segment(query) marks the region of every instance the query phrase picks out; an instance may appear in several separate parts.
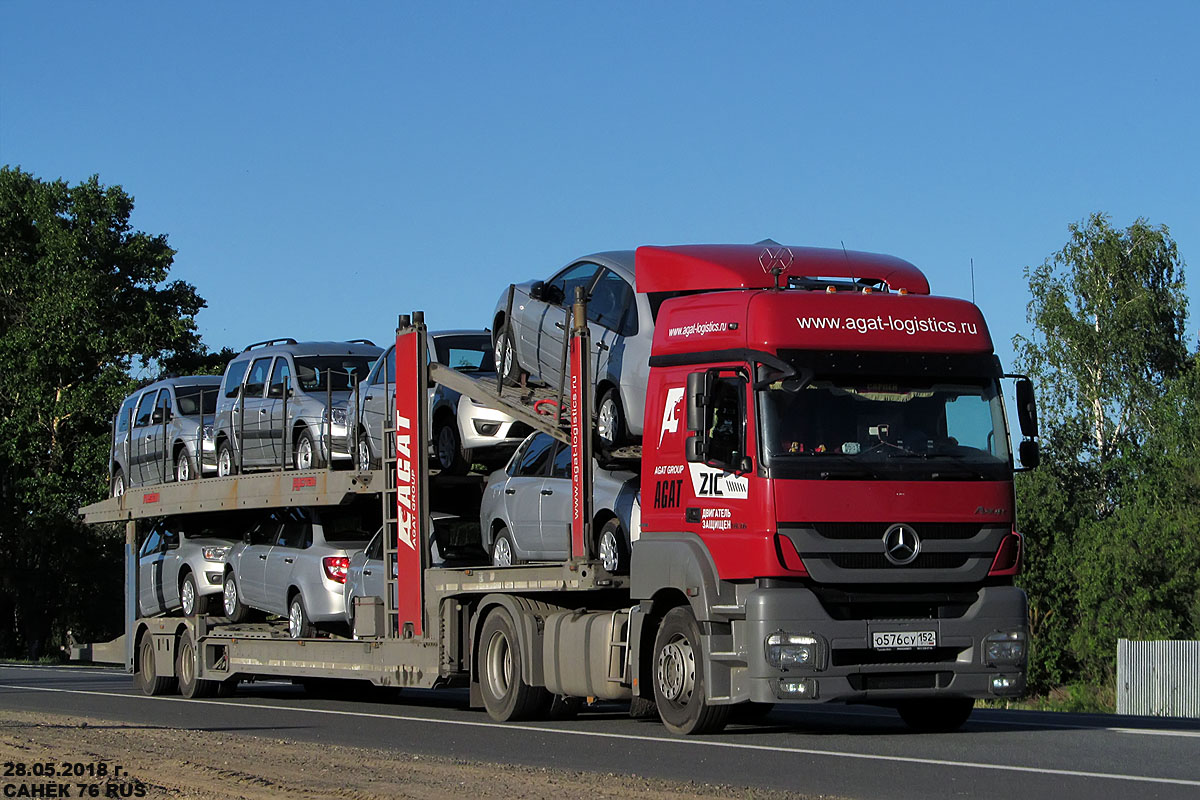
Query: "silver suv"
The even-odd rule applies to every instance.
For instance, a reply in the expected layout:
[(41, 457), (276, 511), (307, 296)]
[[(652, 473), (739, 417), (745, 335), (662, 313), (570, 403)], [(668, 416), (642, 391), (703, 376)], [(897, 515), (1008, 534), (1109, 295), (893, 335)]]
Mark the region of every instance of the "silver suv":
[[(475, 461), (492, 467), (502, 465), (531, 429), (504, 413), (476, 403), (439, 384), (430, 392), (429, 409), (432, 434), (433, 466), (449, 474), (465, 474)], [(358, 427), (358, 451), (355, 462), (357, 468), (365, 471), (381, 464), (383, 449), (383, 430), (393, 416), (395, 403), (395, 348), (393, 344), (374, 364), (365, 385), (360, 391), (361, 413), (356, 413), (352, 400), (350, 408), (350, 425)], [(428, 350), (431, 359), (481, 380), (496, 380), (490, 333), (485, 330), (449, 330), (429, 333)]]
[(113, 434), (110, 451), (110, 485), (112, 497), (121, 496), (128, 487), (196, 478), (203, 472), (216, 472), (213, 426), (220, 378), (216, 376), (188, 376), (161, 380), (142, 388), (125, 398), (113, 422)]
[(217, 473), (223, 477), (243, 470), (277, 467), (305, 469), (321, 468), (332, 461), (351, 460), (352, 440), (347, 434), (346, 414), (357, 384), (364, 381), (372, 363), (383, 351), (368, 340), (299, 343), (292, 339), (279, 339), (250, 345), (229, 363), (222, 382), (215, 417)]
[(634, 250), (590, 255), (574, 261), (549, 278), (516, 284), (509, 318), (508, 291), (502, 292), (493, 315), (496, 360), (506, 380), (514, 383), (523, 371), (534, 379), (556, 387), (560, 379), (567, 314), (574, 301), (574, 289), (581, 286), (588, 297), (587, 315), (592, 345), (590, 363), (594, 384), (598, 435), (612, 446), (641, 436), (654, 323), (654, 298), (635, 291)]

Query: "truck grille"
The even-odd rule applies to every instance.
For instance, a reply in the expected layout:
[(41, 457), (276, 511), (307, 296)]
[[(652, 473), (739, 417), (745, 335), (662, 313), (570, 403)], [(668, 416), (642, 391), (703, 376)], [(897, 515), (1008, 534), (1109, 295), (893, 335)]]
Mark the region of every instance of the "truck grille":
[(847, 679), (852, 689), (856, 691), (882, 691), (893, 690), (947, 688), (953, 679), (953, 672), (945, 671), (937, 672), (918, 672), (850, 675)]
[[(881, 539), (892, 523), (886, 522), (881, 523), (869, 522), (833, 523), (813, 523), (811, 527), (823, 538), (836, 540)], [(942, 540), (969, 539), (980, 533), (981, 527), (974, 523), (927, 523), (913, 523), (923, 540)]]
[(884, 555), (869, 553), (849, 553), (847, 554), (833, 554), (828, 557), (834, 565), (842, 569), (893, 569), (897, 570), (914, 569), (952, 569), (965, 566), (971, 554), (959, 553), (922, 553), (910, 564), (898, 566), (888, 561)]

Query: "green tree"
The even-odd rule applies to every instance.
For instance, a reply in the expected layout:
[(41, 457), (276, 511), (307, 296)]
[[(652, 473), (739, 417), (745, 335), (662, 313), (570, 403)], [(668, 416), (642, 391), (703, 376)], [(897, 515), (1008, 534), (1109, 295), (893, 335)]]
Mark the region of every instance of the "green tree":
[(1068, 244), (1038, 267), (1026, 268), (1031, 297), (1026, 314), (1033, 333), (1013, 339), (1021, 368), (1039, 381), (1044, 463), (1040, 471), (1019, 476), (1017, 488), (1028, 552), (1023, 584), (1029, 592), (1034, 641), (1031, 681), (1038, 690), (1078, 679), (1100, 683), (1111, 679), (1116, 638), (1174, 638), (1196, 634), (1198, 541), (1197, 440), (1200, 430), (1197, 369), (1185, 338), (1187, 315), (1183, 264), (1167, 228), (1139, 219), (1123, 231), (1113, 228), (1107, 216), (1098, 213), (1070, 227)]
[(134, 201), (120, 186), (103, 187), (96, 176), (75, 186), (40, 180), (20, 168), (0, 167), (0, 556), (5, 559), (0, 584), (0, 652), (37, 654), (62, 638), (69, 626), (80, 637), (104, 633), (98, 628), (121, 617), (120, 533), (88, 530), (78, 523), (77, 508), (105, 496), (110, 416), (132, 384), (129, 368), (192, 358), (201, 350), (193, 316), (205, 304), (190, 284), (167, 280), (174, 253), (164, 236), (135, 231), (129, 223)]

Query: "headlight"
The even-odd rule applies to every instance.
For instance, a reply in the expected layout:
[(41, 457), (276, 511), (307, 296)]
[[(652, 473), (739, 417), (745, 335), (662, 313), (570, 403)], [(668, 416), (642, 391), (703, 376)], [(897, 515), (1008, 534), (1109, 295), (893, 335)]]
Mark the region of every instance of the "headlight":
[(202, 551), (205, 560), (214, 561), (223, 561), (231, 549), (229, 546), (214, 546), (210, 547), (204, 547)]
[(985, 662), (989, 665), (1010, 665), (1023, 663), (1026, 655), (1026, 634), (1022, 631), (1004, 631), (991, 634), (984, 639), (984, 654)]
[(766, 657), (767, 663), (778, 669), (786, 669), (790, 667), (802, 667), (813, 668), (817, 667), (818, 641), (815, 636), (780, 632), (769, 635), (765, 641)]
[(344, 407), (336, 407), (332, 409), (331, 415), (332, 423), (336, 425), (346, 425), (347, 419), (347, 409)]
[(214, 438), (214, 425), (204, 425), (203, 428), (203, 437), (204, 441), (212, 442)]

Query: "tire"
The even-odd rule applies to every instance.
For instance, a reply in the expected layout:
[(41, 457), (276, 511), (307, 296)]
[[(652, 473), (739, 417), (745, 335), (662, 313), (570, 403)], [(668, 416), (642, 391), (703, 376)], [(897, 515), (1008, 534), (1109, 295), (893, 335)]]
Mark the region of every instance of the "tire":
[(234, 677), (225, 679), (224, 681), (216, 682), (215, 696), (219, 698), (228, 698), (234, 695), (240, 682), (238, 678)]
[(633, 719), (659, 719), (658, 710), (655, 701), (638, 696), (634, 696), (631, 700), (629, 710), (629, 716)]
[(164, 695), (175, 691), (177, 684), (176, 678), (157, 676), (154, 655), (153, 636), (149, 633), (145, 633), (139, 647), (138, 670), (135, 676), (135, 682), (145, 695), (152, 696)]
[(972, 713), (975, 701), (970, 698), (931, 698), (931, 699), (903, 701), (896, 706), (902, 720), (913, 730), (922, 733), (946, 733), (956, 731), (965, 723)]
[(199, 661), (197, 650), (190, 631), (184, 630), (178, 641), (176, 651), (176, 664), (175, 668), (180, 694), (188, 699), (210, 697), (217, 693), (220, 682), (197, 678)]
[(545, 714), (553, 703), (544, 687), (534, 687), (525, 683), (522, 676), (522, 658), (520, 644), (516, 634), (516, 627), (509, 613), (502, 608), (495, 608), (486, 618), (481, 632), (478, 674), (483, 701), (489, 716), (498, 721), (509, 721), (525, 719)]
[(683, 735), (694, 735), (719, 732), (726, 724), (731, 706), (725, 705), (709, 705), (705, 698), (702, 642), (700, 628), (689, 606), (680, 606), (669, 611), (663, 619), (655, 638), (653, 669), (653, 685), (656, 705), (665, 727), (673, 733)]
[(448, 422), (443, 421), (439, 424), (434, 434), (434, 449), (437, 465), (443, 474), (459, 476), (467, 474), (471, 464), (464, 456), (456, 421), (452, 420)]
[(288, 628), (289, 636), (293, 639), (313, 638), (316, 634), (316, 628), (308, 617), (301, 594), (297, 592), (289, 601), (288, 610)]
[(303, 428), (297, 437), (293, 449), (293, 465), (296, 470), (305, 470), (320, 469), (324, 467), (324, 463), (317, 447), (312, 432), (307, 428)]
[(376, 468), (377, 464), (377, 460), (371, 455), (370, 445), (365, 431), (360, 431), (357, 446), (355, 458), (355, 465), (359, 472), (368, 472)]
[(523, 564), (524, 560), (517, 557), (512, 541), (511, 535), (506, 527), (502, 527), (493, 541), (491, 552), (491, 560), (492, 566), (502, 567)]
[(494, 342), (494, 359), (496, 368), (504, 382), (508, 385), (518, 385), (522, 371), (516, 356), (516, 350), (509, 326), (506, 321), (497, 331)]
[(122, 470), (118, 467), (114, 472), (110, 486), (110, 496), (115, 498), (120, 497), (125, 493), (126, 487), (125, 478)]
[(238, 474), (238, 466), (236, 457), (230, 440), (226, 439), (221, 441), (218, 449), (217, 462), (217, 475), (221, 477), (226, 477)]
[(628, 435), (626, 426), (625, 415), (617, 388), (609, 388), (602, 396), (597, 407), (596, 431), (599, 438), (604, 445), (610, 448), (619, 447), (625, 443)]
[(223, 610), (226, 617), (233, 623), (245, 622), (250, 617), (250, 610), (241, 600), (235, 577), (232, 570), (225, 575), (222, 594)]
[(176, 482), (185, 482), (198, 476), (193, 467), (191, 458), (188, 456), (186, 447), (181, 446), (178, 450), (175, 460), (175, 473), (174, 478)]
[(596, 538), (596, 555), (605, 570), (613, 574), (624, 574), (628, 573), (629, 556), (622, 525), (616, 518), (608, 520), (601, 528)]
[(207, 598), (199, 595), (195, 579), (194, 573), (188, 572), (181, 583), (179, 592), (182, 614), (187, 618), (206, 611), (208, 602)]

